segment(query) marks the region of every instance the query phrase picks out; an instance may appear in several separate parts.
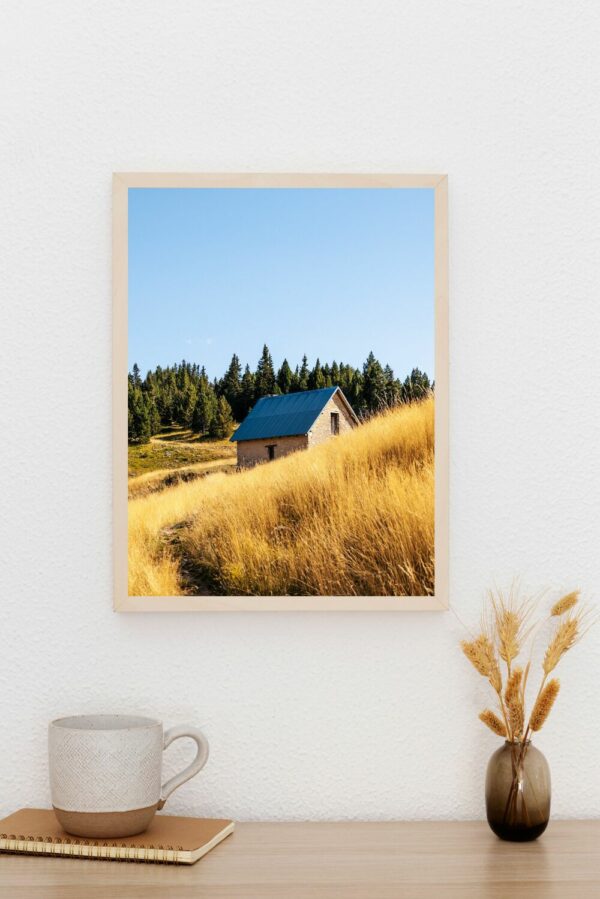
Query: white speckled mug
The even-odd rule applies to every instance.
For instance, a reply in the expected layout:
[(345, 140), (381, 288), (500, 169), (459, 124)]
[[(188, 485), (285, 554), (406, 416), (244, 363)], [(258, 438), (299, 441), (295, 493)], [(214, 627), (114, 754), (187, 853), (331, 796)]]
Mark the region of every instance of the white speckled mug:
[[(208, 742), (199, 729), (186, 725), (179, 725), (164, 732), (161, 721), (143, 717), (120, 715), (91, 715), (57, 719), (49, 724), (49, 762), (52, 803), (59, 822), (68, 833), (89, 838), (115, 838), (140, 833), (148, 827), (157, 809), (161, 809), (169, 796), (174, 790), (199, 772), (206, 763), (209, 751)], [(175, 739), (188, 736), (197, 743), (197, 756), (188, 767), (162, 785), (162, 753)]]

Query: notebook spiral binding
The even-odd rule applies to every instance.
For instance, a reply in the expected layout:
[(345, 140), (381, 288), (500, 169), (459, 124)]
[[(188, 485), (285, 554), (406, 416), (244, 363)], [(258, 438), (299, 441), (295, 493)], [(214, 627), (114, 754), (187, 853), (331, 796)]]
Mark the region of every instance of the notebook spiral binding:
[(117, 842), (105, 843), (83, 839), (77, 840), (58, 838), (0, 833), (0, 840), (4, 841), (3, 851), (31, 854), (54, 855), (65, 857), (106, 859), (129, 862), (177, 863), (178, 853), (183, 850), (183, 846), (157, 845), (128, 846)]

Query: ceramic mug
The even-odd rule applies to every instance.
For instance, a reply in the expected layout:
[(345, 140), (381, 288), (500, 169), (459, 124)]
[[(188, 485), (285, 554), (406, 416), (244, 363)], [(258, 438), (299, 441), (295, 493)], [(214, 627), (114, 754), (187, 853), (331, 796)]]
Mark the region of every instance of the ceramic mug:
[[(206, 763), (209, 752), (208, 742), (199, 729), (186, 725), (175, 726), (165, 731), (161, 722), (150, 718), (124, 715), (86, 715), (57, 719), (49, 724), (49, 762), (52, 803), (59, 823), (67, 833), (90, 838), (114, 838), (139, 834), (148, 827), (157, 809), (161, 809), (172, 792), (200, 771)], [(187, 736), (197, 743), (196, 757), (190, 765), (162, 785), (162, 753), (173, 741)]]

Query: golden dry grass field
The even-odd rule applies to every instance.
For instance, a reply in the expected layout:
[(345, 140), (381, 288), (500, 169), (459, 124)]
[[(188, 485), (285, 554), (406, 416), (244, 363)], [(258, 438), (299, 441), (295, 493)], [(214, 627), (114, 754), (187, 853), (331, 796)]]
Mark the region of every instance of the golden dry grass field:
[(431, 397), (421, 403), (394, 409), (374, 418), (347, 435), (332, 439), (324, 444), (245, 471), (214, 474), (129, 498), (129, 595), (347, 595), (431, 595), (434, 591), (434, 401)]

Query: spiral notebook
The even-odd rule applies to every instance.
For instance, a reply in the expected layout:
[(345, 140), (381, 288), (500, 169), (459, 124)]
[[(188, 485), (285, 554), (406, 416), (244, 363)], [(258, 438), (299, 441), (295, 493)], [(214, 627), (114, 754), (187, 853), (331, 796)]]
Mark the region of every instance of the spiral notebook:
[(136, 836), (114, 839), (86, 839), (70, 835), (61, 829), (52, 810), (24, 808), (0, 821), (0, 852), (48, 855), (79, 858), (156, 863), (193, 864), (212, 849), (234, 830), (234, 824), (231, 820), (191, 818), (156, 814), (148, 830)]

